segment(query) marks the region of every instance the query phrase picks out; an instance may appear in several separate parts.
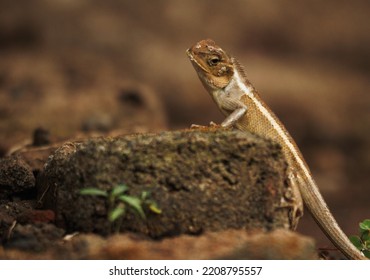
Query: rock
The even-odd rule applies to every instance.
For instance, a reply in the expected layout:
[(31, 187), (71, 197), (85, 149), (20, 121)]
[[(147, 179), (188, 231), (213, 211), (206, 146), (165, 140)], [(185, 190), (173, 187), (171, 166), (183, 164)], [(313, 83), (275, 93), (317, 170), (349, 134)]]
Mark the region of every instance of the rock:
[(115, 91), (114, 97), (116, 102), (111, 106), (112, 108), (117, 107), (116, 123), (116, 127), (123, 129), (128, 133), (162, 131), (167, 129), (167, 117), (163, 102), (159, 94), (157, 93), (151, 88), (141, 83), (131, 82), (125, 82), (117, 85)]
[(33, 133), (33, 139), (32, 146), (42, 146), (49, 145), (51, 142), (50, 135), (50, 131), (42, 127), (39, 127), (35, 129)]
[(52, 245), (64, 235), (64, 231), (52, 224), (42, 223), (35, 224), (29, 224), (25, 225), (17, 224), (12, 230), (9, 235), (9, 236), (4, 245), (5, 248), (10, 249), (10, 248), (15, 249), (27, 251), (38, 252), (44, 251), (48, 248), (52, 247)]
[(0, 211), (0, 237), (1, 241), (5, 240), (7, 239), (9, 235), (9, 231), (12, 225), (15, 220), (13, 217), (4, 211)]
[(32, 202), (26, 201), (21, 201), (14, 202), (6, 201), (0, 201), (0, 237), (1, 241), (5, 241), (9, 238), (9, 234), (13, 225), (13, 224), (17, 219), (19, 215), (28, 211), (31, 211), (32, 207), (34, 206)]
[(55, 218), (55, 214), (53, 211), (49, 210), (40, 210), (30, 209), (23, 212), (19, 215), (17, 217), (17, 221), (21, 224), (28, 224), (45, 223), (49, 223), (54, 222)]
[(35, 178), (30, 167), (24, 160), (17, 156), (9, 156), (11, 157), (0, 158), (0, 198), (7, 198), (15, 195), (19, 195), (26, 192), (35, 191)]
[(63, 144), (64, 143), (55, 143), (50, 145), (38, 147), (25, 147), (20, 150), (16, 151), (12, 156), (16, 156), (20, 158), (29, 165), (32, 171), (37, 174), (43, 169), (43, 167), (47, 160), (50, 155), (55, 152), (55, 150)]
[(128, 187), (128, 195), (141, 196), (142, 192), (149, 191), (151, 199), (155, 201), (161, 210), (161, 215), (145, 209), (146, 219), (142, 219), (129, 210), (125, 215), (120, 228), (121, 232), (129, 231), (144, 234), (154, 238), (161, 238), (185, 233), (198, 235), (204, 231), (218, 231), (231, 228), (260, 229), (269, 230), (289, 226), (287, 208), (279, 208), (283, 196), (289, 187), (286, 178), (286, 164), (279, 145), (240, 131), (229, 131), (191, 130), (185, 131), (166, 132), (159, 134), (145, 134), (114, 138), (103, 138), (65, 144), (50, 157), (38, 182), (38, 192), (43, 208), (53, 210), (56, 215), (56, 224), (65, 228), (67, 232), (81, 231), (107, 234), (111, 233), (111, 225), (107, 219), (108, 204), (106, 198), (94, 196), (83, 196), (79, 193), (82, 188), (98, 188), (102, 190), (109, 191), (118, 184), (125, 183)]

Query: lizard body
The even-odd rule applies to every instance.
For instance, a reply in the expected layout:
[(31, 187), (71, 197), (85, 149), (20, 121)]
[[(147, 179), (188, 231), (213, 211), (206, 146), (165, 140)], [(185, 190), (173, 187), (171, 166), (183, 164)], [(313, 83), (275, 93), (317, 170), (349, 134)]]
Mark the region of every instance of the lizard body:
[(234, 127), (242, 131), (248, 131), (265, 138), (270, 139), (280, 144), (288, 164), (288, 177), (290, 181), (291, 193), (287, 193), (281, 207), (290, 207), (289, 215), (291, 228), (295, 229), (300, 218), (303, 214), (303, 201), (322, 230), (339, 250), (350, 259), (366, 259), (352, 244), (340, 228), (328, 208), (300, 151), (294, 141), (281, 122), (263, 101), (252, 85), (246, 78), (244, 71), (238, 62), (224, 51), (211, 40), (207, 39), (199, 42), (187, 50), (187, 54), (205, 88), (210, 94), (226, 118), (220, 125), (225, 128)]

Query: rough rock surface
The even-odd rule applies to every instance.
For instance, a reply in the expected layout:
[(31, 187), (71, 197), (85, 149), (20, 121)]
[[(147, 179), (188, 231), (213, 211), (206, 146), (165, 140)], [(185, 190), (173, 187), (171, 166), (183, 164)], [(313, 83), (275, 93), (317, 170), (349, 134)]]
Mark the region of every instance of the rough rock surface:
[(21, 195), (27, 192), (31, 191), (35, 192), (35, 178), (30, 167), (24, 160), (19, 157), (6, 157), (4, 158), (0, 158), (0, 198), (6, 198), (13, 195)]
[(39, 196), (44, 208), (53, 210), (56, 215), (56, 225), (65, 228), (67, 232), (94, 232), (102, 234), (110, 234), (110, 225), (107, 219), (107, 202), (105, 198), (93, 196), (83, 196), (78, 192), (83, 188), (97, 188), (108, 191), (118, 184), (123, 183), (129, 187), (128, 194), (138, 196), (144, 191), (150, 191), (152, 199), (156, 201), (163, 213), (157, 214), (146, 209), (147, 219), (142, 219), (130, 212), (125, 216), (121, 226), (121, 232), (129, 231), (143, 234), (155, 238), (167, 237), (183, 233), (199, 234), (205, 231), (216, 231), (233, 228), (258, 229), (268, 230), (289, 226), (287, 209), (279, 208), (281, 200), (288, 187), (286, 181), (286, 165), (279, 145), (239, 131), (213, 130), (191, 130), (149, 134), (135, 135), (117, 138), (100, 138), (82, 142), (69, 143), (59, 148), (46, 164), (39, 183)]
[(26, 251), (30, 252), (37, 253), (41, 252), (53, 247), (57, 242), (61, 240), (64, 234), (64, 230), (56, 227), (55, 225), (48, 223), (36, 223), (34, 224), (27, 224), (25, 225), (17, 224), (13, 227), (12, 227), (4, 243), (4, 248), (9, 249), (17, 249), (21, 251)]

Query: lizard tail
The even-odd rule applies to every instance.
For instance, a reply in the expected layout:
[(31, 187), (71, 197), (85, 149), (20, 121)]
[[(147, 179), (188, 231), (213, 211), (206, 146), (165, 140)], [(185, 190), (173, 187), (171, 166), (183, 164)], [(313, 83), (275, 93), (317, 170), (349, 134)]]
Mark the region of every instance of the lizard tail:
[(306, 206), (309, 210), (315, 220), (320, 227), (326, 235), (333, 243), (347, 258), (357, 260), (367, 260), (357, 248), (353, 245), (345, 234), (341, 229), (329, 210), (314, 180), (310, 178), (310, 182), (303, 182), (298, 186), (300, 187), (302, 196)]

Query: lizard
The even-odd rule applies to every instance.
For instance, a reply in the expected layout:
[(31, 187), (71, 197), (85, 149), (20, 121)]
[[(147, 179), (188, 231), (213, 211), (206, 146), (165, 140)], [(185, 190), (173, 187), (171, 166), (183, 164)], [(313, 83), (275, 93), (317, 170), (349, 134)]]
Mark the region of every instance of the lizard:
[(339, 226), (329, 209), (297, 145), (282, 123), (262, 99), (257, 91), (247, 78), (244, 69), (236, 59), (228, 54), (211, 39), (200, 41), (188, 49), (186, 53), (203, 85), (218, 106), (221, 111), (226, 117), (220, 125), (211, 122), (212, 126), (228, 129), (233, 128), (250, 132), (264, 138), (277, 142), (280, 146), (288, 164), (288, 178), (291, 188), (291, 192), (286, 194), (281, 206), (289, 208), (289, 218), (291, 230), (295, 230), (299, 220), (303, 214), (304, 203), (308, 208), (317, 224), (337, 248), (349, 259), (366, 259), (362, 254), (349, 240)]

